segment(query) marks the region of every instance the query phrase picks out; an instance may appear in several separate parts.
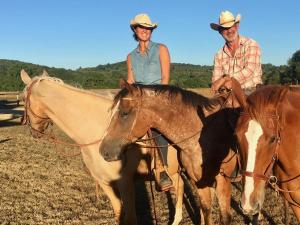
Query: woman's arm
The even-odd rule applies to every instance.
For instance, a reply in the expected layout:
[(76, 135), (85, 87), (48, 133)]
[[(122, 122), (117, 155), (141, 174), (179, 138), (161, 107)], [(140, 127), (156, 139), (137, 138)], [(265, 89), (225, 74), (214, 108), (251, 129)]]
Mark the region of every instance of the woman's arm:
[(168, 49), (165, 45), (161, 44), (160, 47), (160, 54), (161, 72), (162, 75), (161, 80), (161, 84), (169, 84), (170, 74), (170, 57)]
[(130, 84), (135, 83), (134, 78), (134, 77), (131, 64), (131, 59), (130, 54), (128, 54), (127, 59), (127, 82)]

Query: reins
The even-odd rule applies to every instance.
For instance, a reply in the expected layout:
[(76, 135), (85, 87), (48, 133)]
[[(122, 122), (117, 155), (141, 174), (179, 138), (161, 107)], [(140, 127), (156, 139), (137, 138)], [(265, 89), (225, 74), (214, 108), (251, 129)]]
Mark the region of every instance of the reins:
[[(160, 136), (161, 136), (161, 134), (148, 138), (144, 138), (138, 139), (134, 142), (144, 148), (162, 148), (166, 147), (177, 146), (177, 145), (185, 142), (193, 138), (197, 135), (203, 130), (201, 129), (199, 130), (193, 134), (175, 143), (173, 143), (165, 145), (160, 145), (156, 146), (143, 144), (142, 143), (153, 140), (154, 139)], [(217, 94), (217, 95), (214, 96), (217, 98), (222, 97), (227, 95), (224, 102), (221, 104), (220, 105), (220, 109), (226, 108), (226, 104), (227, 104), (232, 93), (231, 89), (230, 91), (229, 89), (227, 93), (225, 91)], [(131, 137), (132, 131), (133, 130), (136, 123), (137, 118), (140, 111), (141, 103), (141, 99), (138, 104), (138, 108), (136, 116), (130, 131), (128, 137), (127, 135), (127, 139), (131, 141)], [(123, 98), (123, 99), (131, 101), (138, 101), (130, 98), (129, 98)]]
[[(35, 117), (41, 120), (39, 123), (41, 124), (43, 123), (47, 123), (45, 130), (51, 122), (52, 122), (50, 118), (41, 116), (34, 112), (31, 107), (31, 103), (30, 98), (34, 84), (35, 84), (40, 80), (34, 80), (29, 86), (27, 89), (27, 95), (25, 99), (24, 113), (22, 121), (22, 125), (26, 125), (30, 128), (31, 134), (33, 134), (32, 131), (38, 134), (43, 138), (55, 144), (65, 145), (66, 146), (83, 148), (84, 147), (97, 144), (101, 142), (102, 138), (96, 140), (91, 142), (82, 144), (83, 143), (72, 143), (63, 141), (59, 139), (53, 134), (48, 134), (44, 132), (38, 130), (33, 127), (32, 126), (28, 113), (29, 112)], [(71, 155), (65, 155), (64, 153), (64, 156), (70, 157), (77, 156), (81, 154), (79, 151), (78, 153)]]

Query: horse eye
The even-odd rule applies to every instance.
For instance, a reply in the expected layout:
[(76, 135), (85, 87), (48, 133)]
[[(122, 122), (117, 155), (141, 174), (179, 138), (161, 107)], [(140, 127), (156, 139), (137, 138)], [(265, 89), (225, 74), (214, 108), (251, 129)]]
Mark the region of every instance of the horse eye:
[(275, 136), (271, 136), (269, 143), (270, 144), (275, 143), (273, 142), (277, 139), (276, 138)]

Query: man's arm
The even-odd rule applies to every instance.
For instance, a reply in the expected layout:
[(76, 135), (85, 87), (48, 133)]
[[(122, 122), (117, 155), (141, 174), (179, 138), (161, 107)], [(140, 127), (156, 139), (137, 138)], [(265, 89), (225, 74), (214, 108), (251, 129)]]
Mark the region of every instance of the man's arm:
[(223, 86), (226, 81), (225, 76), (222, 75), (224, 75), (222, 69), (221, 61), (218, 57), (218, 55), (215, 55), (214, 60), (214, 68), (212, 78), (212, 83), (211, 90), (213, 93), (217, 92), (220, 87)]
[(166, 46), (161, 44), (160, 47), (159, 52), (160, 52), (159, 56), (160, 54), (161, 73), (162, 75), (161, 80), (161, 84), (169, 84), (170, 74), (170, 57), (168, 49)]
[(128, 54), (127, 59), (127, 82), (130, 84), (135, 83), (131, 64), (131, 59), (130, 54)]

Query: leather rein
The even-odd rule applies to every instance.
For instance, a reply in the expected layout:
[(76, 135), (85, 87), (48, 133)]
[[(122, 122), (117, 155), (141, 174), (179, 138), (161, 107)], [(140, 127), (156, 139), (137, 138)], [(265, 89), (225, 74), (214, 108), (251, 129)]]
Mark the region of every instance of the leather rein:
[[(149, 141), (154, 140), (158, 137), (162, 135), (161, 134), (147, 138), (140, 138), (133, 142), (134, 143), (139, 145), (144, 148), (160, 148), (172, 146), (176, 146), (181, 143), (185, 142), (191, 139), (201, 132), (202, 130), (201, 128), (200, 130), (189, 136), (175, 143), (164, 145), (159, 145), (155, 146), (143, 144), (142, 143)], [(142, 99), (137, 100), (128, 97), (124, 97), (123, 100), (132, 101), (136, 101), (138, 102), (137, 107), (137, 112), (134, 120), (129, 133), (126, 138), (128, 140), (129, 140), (131, 143), (133, 139), (135, 139), (133, 135), (132, 134), (134, 128), (136, 124), (137, 119), (139, 114), (142, 103)], [(219, 105), (221, 106), (221, 109), (225, 108), (228, 101), (232, 93), (231, 89), (228, 93), (222, 92), (224, 93), (220, 93), (214, 97), (220, 97), (225, 95), (228, 94), (223, 104)], [(148, 132), (149, 132), (151, 128), (147, 131)]]
[[(156, 146), (144, 144), (146, 142), (154, 140), (159, 136), (161, 136), (161, 134), (154, 136), (149, 137), (151, 138), (140, 138), (133, 142), (139, 145), (144, 148), (162, 148), (172, 146), (176, 146), (181, 143), (188, 141), (193, 138), (197, 135), (203, 130), (201, 128), (200, 130), (189, 136), (175, 143), (173, 143), (165, 145), (156, 145)], [(131, 101), (138, 101), (138, 107), (137, 112), (129, 133), (126, 138), (128, 140), (131, 142), (134, 137), (132, 134), (132, 132), (135, 126), (142, 103), (141, 99), (138, 100), (127, 97), (126, 97), (122, 99), (124, 100)], [(224, 101), (221, 105), (220, 110), (224, 108), (226, 108), (226, 106), (230, 100), (230, 97), (234, 96), (233, 95), (233, 91), (231, 90), (226, 90), (214, 96), (217, 98), (218, 97), (222, 97), (226, 96)], [(234, 176), (227, 175), (224, 170), (220, 171), (220, 174), (226, 178), (231, 180), (231, 182), (236, 182), (240, 180), (242, 176), (238, 175)], [(226, 161), (222, 161), (222, 165), (224, 162), (224, 164), (228, 163), (235, 158), (235, 157), (239, 154), (235, 153)], [(237, 159), (237, 163), (239, 163), (239, 161), (238, 156)], [(150, 132), (150, 128), (147, 132), (148, 133)]]
[[(36, 133), (40, 135), (45, 139), (52, 142), (52, 143), (64, 145), (74, 147), (80, 147), (80, 148), (92, 145), (99, 144), (102, 140), (102, 138), (96, 140), (89, 143), (82, 144), (76, 143), (71, 143), (63, 141), (59, 139), (54, 135), (50, 133), (49, 134), (38, 130), (33, 127), (28, 113), (29, 112), (36, 118), (40, 119), (41, 120), (38, 124), (47, 123), (47, 124), (44, 129), (46, 130), (47, 129), (49, 125), (53, 125), (53, 124), (52, 120), (48, 117), (44, 117), (39, 115), (32, 110), (31, 105), (30, 97), (31, 97), (33, 86), (40, 80), (35, 80), (26, 88), (27, 90), (27, 95), (25, 99), (24, 112), (22, 120), (22, 125), (26, 125), (29, 127), (31, 134)], [(80, 152), (77, 153), (73, 155), (65, 155), (68, 156), (75, 156), (80, 155)]]

